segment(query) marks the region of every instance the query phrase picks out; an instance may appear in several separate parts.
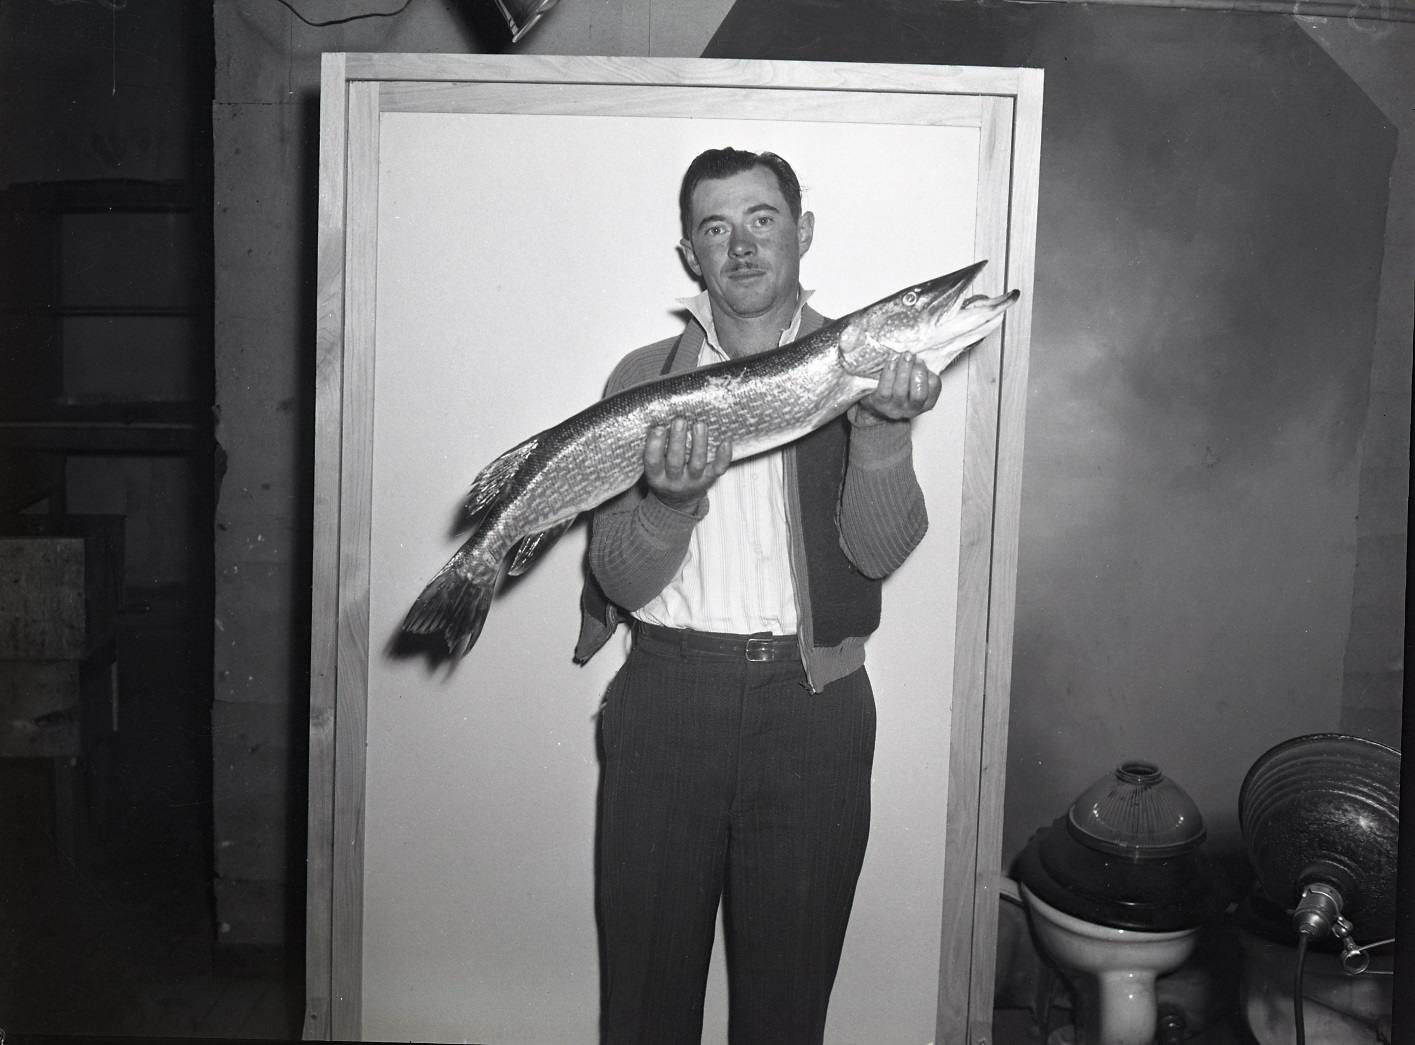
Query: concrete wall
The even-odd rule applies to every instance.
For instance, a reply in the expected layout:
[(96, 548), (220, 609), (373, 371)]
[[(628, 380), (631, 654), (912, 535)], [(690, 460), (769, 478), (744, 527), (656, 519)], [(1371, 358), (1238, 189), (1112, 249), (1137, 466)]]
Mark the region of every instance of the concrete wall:
[(1398, 746), (1403, 676), (1404, 567), (1407, 545), (1410, 427), (1412, 282), (1415, 278), (1415, 60), (1415, 28), (1408, 24), (1359, 23), (1337, 19), (1309, 19), (1298, 22), (1348, 74), (1399, 131), (1391, 179), (1385, 247), (1365, 422), (1362, 434), (1352, 621), (1346, 653), (1340, 730)]

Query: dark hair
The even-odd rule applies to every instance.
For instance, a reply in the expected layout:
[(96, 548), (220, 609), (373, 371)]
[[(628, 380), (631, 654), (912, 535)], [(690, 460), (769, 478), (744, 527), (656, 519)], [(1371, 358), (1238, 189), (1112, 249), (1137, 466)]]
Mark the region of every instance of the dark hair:
[(795, 172), (786, 160), (772, 152), (755, 153), (729, 147), (706, 150), (693, 159), (684, 175), (679, 195), (680, 221), (685, 238), (690, 238), (691, 206), (693, 193), (698, 184), (705, 180), (721, 179), (762, 167), (774, 174), (793, 218), (799, 220), (802, 208), (801, 187)]

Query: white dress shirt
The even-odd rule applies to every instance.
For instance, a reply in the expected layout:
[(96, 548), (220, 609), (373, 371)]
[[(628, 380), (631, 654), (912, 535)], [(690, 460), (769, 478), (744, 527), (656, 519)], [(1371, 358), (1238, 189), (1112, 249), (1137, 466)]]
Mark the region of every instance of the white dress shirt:
[[(783, 451), (779, 449), (733, 463), (707, 492), (708, 510), (693, 530), (685, 558), (675, 579), (633, 615), (642, 621), (669, 627), (742, 634), (765, 632), (783, 635), (796, 633), (798, 614), (785, 503)], [(707, 291), (682, 301), (707, 334), (698, 361), (700, 365), (729, 359), (718, 343)], [(797, 337), (803, 308), (810, 294), (802, 291), (791, 325), (782, 334), (778, 344), (787, 344)]]

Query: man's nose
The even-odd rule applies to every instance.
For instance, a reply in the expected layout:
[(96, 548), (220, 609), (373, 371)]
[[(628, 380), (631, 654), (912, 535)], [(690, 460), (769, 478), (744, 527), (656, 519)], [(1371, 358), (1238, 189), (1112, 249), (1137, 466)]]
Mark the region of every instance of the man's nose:
[(741, 230), (733, 230), (730, 246), (730, 250), (733, 256), (745, 256), (754, 253), (755, 245), (749, 236)]

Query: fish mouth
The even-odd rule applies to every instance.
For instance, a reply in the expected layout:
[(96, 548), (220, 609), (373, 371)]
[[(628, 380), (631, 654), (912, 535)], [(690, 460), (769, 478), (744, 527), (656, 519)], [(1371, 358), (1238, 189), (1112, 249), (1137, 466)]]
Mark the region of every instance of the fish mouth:
[(916, 294), (924, 311), (931, 314), (947, 314), (964, 308), (975, 307), (980, 298), (985, 300), (985, 295), (975, 295), (965, 299), (964, 295), (987, 264), (985, 259), (912, 288), (912, 293)]
[(919, 299), (923, 313), (938, 322), (969, 312), (993, 313), (1007, 308), (1020, 297), (1019, 291), (1013, 290), (996, 296), (967, 292), (988, 262), (984, 260), (912, 288)]
[(938, 374), (963, 352), (1001, 325), (1007, 309), (1021, 297), (1017, 289), (995, 296), (969, 292), (969, 288), (986, 265), (985, 259), (951, 273), (905, 289), (853, 315), (842, 332), (839, 348), (842, 364), (848, 372), (862, 376), (877, 374), (889, 352), (910, 351)]
[(1018, 299), (1020, 292), (1015, 289), (1004, 294), (990, 297), (982, 294), (973, 295), (964, 300), (959, 307), (959, 311), (963, 311), (976, 308), (987, 310), (999, 308), (1012, 303)]

